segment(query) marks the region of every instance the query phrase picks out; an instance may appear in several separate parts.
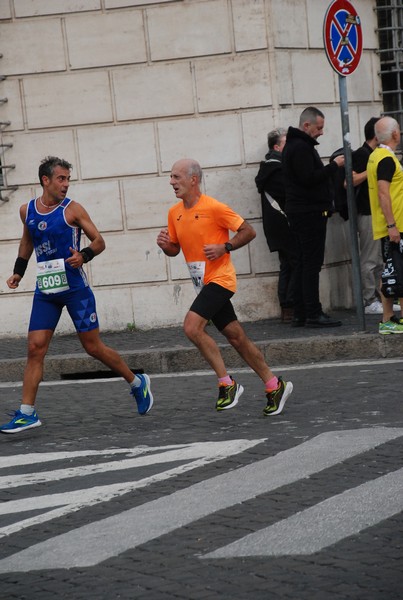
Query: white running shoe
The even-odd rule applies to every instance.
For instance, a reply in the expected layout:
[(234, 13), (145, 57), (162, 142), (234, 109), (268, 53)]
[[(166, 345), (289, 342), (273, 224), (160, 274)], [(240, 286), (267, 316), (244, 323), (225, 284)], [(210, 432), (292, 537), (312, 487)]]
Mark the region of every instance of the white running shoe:
[[(366, 306), (364, 310), (365, 314), (383, 314), (383, 308), (382, 303), (378, 300), (374, 300), (370, 305)], [(400, 305), (399, 308), (400, 310)]]

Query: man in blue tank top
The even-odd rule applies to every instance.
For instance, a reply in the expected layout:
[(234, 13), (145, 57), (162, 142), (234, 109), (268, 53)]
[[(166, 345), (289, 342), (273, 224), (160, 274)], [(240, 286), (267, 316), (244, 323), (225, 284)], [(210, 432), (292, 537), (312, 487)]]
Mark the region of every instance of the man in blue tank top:
[[(35, 409), (35, 401), (39, 385), (42, 379), (44, 362), (52, 337), (64, 307), (66, 307), (73, 322), (80, 340), (86, 352), (123, 377), (130, 385), (131, 393), (136, 400), (139, 414), (144, 415), (151, 409), (153, 398), (150, 387), (149, 375), (134, 375), (120, 355), (101, 340), (94, 296), (82, 267), (105, 249), (105, 241), (82, 205), (66, 197), (70, 180), (71, 164), (62, 159), (49, 156), (42, 161), (39, 168), (39, 178), (42, 188), (41, 196), (20, 207), (20, 215), (23, 225), (23, 232), (12, 276), (6, 281), (9, 289), (16, 289), (25, 273), (31, 254), (35, 251), (37, 262), (37, 279), (28, 333), (28, 353), (23, 382), (22, 403), (10, 422), (0, 426), (0, 432), (11, 434), (40, 426), (41, 422)], [(80, 250), (81, 230), (91, 242), (89, 246)]]

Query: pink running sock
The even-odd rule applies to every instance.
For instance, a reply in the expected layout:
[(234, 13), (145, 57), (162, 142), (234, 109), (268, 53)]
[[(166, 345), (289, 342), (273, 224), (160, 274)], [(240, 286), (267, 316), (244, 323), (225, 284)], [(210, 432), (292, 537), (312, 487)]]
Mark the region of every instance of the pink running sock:
[(265, 390), (270, 392), (276, 390), (278, 386), (278, 378), (275, 376), (265, 383)]
[(232, 380), (230, 376), (228, 375), (226, 376), (218, 379), (218, 384), (221, 385), (232, 385)]

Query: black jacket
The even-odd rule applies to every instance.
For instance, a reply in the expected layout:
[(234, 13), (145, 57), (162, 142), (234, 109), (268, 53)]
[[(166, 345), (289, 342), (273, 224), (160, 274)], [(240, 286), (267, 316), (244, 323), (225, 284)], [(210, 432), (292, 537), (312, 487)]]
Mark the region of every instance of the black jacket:
[(329, 191), (330, 179), (332, 175), (338, 168), (337, 164), (333, 162), (324, 166), (315, 146), (319, 143), (300, 129), (289, 127), (286, 139), (286, 144), (283, 150), (282, 159), (286, 193), (285, 213), (321, 212), (330, 211), (332, 207), (332, 200)]
[[(369, 157), (373, 150), (365, 141), (362, 146), (352, 153), (352, 167), (355, 172), (360, 173), (366, 170)], [(370, 204), (368, 186), (367, 179), (361, 185), (356, 187), (356, 193), (357, 213), (364, 215), (371, 215)]]
[[(256, 186), (261, 195), (262, 214), (263, 228), (270, 251), (273, 252), (288, 248), (291, 242), (290, 238), (291, 236), (288, 221), (286, 217), (283, 213), (285, 204), (285, 189), (282, 166), (281, 153), (274, 150), (271, 150), (260, 164), (259, 171), (255, 179)], [(275, 201), (274, 206), (271, 200)], [(269, 198), (265, 195), (268, 194)]]

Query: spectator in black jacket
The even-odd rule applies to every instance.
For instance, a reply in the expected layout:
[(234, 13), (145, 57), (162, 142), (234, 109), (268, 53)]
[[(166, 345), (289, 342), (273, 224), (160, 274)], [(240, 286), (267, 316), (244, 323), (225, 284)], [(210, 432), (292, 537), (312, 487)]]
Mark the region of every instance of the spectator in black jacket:
[[(373, 117), (364, 125), (365, 143), (352, 154), (353, 182), (355, 189), (355, 196), (357, 208), (357, 225), (359, 236), (360, 257), (363, 299), (366, 314), (383, 314), (383, 308), (380, 299), (380, 293), (381, 277), (383, 269), (383, 261), (381, 247), (377, 240), (373, 240), (372, 223), (367, 178), (367, 165), (369, 157), (378, 144), (375, 132), (375, 125), (380, 117)], [(398, 311), (400, 306), (394, 306)]]
[(291, 231), (296, 240), (298, 255), (298, 264), (294, 296), (295, 300), (293, 326), (332, 327), (341, 325), (341, 321), (335, 320), (323, 312), (319, 297), (319, 276), (324, 259), (327, 222), (332, 203), (329, 191), (330, 179), (332, 173), (344, 164), (344, 156), (338, 156), (328, 165), (324, 166), (315, 147), (318, 143), (317, 139), (323, 134), (324, 124), (324, 114), (316, 107), (308, 107), (301, 114), (298, 128), (290, 127), (287, 132), (286, 143), (282, 155), (286, 194), (285, 211), (289, 220)]
[(261, 196), (263, 227), (268, 246), (271, 252), (278, 252), (280, 267), (277, 291), (281, 310), (281, 321), (288, 324), (293, 318), (295, 268), (297, 261), (295, 242), (291, 233), (287, 217), (284, 212), (285, 204), (285, 188), (283, 175), (281, 154), (285, 144), (286, 136), (286, 129), (278, 128), (268, 133), (268, 145), (269, 151), (260, 165), (259, 171), (255, 179), (256, 185)]

